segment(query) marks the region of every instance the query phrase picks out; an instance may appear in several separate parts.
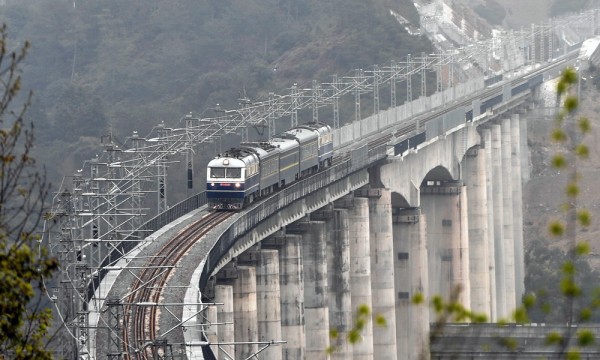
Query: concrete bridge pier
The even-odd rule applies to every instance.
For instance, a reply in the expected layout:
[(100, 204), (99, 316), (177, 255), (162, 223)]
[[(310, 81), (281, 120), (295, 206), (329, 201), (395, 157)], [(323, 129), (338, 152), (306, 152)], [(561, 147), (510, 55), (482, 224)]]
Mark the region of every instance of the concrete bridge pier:
[(326, 249), (327, 253), (327, 262), (329, 309), (329, 325), (332, 330), (335, 329), (337, 333), (337, 338), (330, 339), (331, 345), (336, 349), (331, 355), (331, 359), (352, 359), (353, 349), (346, 338), (352, 326), (352, 308), (350, 288), (350, 258), (349, 235), (349, 224), (348, 211), (345, 209), (336, 209), (331, 207), (325, 211), (325, 221), (328, 232)]
[(395, 305), (394, 270), (394, 258), (392, 224), (391, 203), (391, 193), (389, 189), (381, 188), (377, 189), (369, 189), (369, 216), (371, 268), (373, 317), (380, 315), (387, 320), (386, 326), (373, 326), (373, 332), (374, 358), (380, 360), (397, 360), (396, 327)]
[(514, 235), (513, 196), (513, 181), (512, 168), (512, 159), (511, 122), (510, 118), (504, 118), (501, 122), (501, 143), (502, 165), (503, 209), (503, 236), (505, 244), (504, 248), (505, 254), (505, 282), (506, 304), (506, 316), (510, 316), (512, 312), (516, 307), (515, 268), (515, 248)]
[[(279, 261), (278, 251), (271, 249), (261, 249), (257, 254), (256, 280), (257, 294), (258, 340), (263, 342), (274, 341), (278, 341), (282, 339), (280, 306)], [(261, 353), (266, 359), (282, 360), (282, 347), (279, 345), (271, 345)], [(260, 348), (265, 345), (259, 345)]]
[(398, 359), (406, 359), (410, 360), (421, 359), (421, 355), (427, 354), (429, 346), (429, 311), (427, 303), (416, 305), (412, 304), (412, 298), (417, 294), (422, 294), (425, 300), (429, 299), (428, 284), (428, 273), (425, 223), (425, 219), (419, 208), (393, 208), (393, 227), (395, 262), (394, 260), (395, 282), (397, 295), (396, 300), (396, 328)]
[(491, 161), (492, 167), (491, 186), (493, 213), (494, 244), (496, 296), (496, 320), (504, 319), (508, 316), (506, 289), (506, 264), (504, 230), (503, 223), (504, 215), (503, 202), (502, 159), (501, 134), (501, 125), (495, 124), (491, 126)]
[[(233, 282), (234, 329), (236, 342), (254, 342), (258, 341), (258, 329), (256, 287), (256, 269), (252, 266), (237, 266), (237, 277)], [(245, 359), (249, 357), (258, 350), (257, 344), (244, 344), (235, 346), (235, 359)]]
[[(217, 338), (219, 343), (231, 343), (235, 341), (234, 331), (233, 287), (229, 285), (215, 285), (215, 302), (224, 304), (217, 307), (217, 324)], [(229, 359), (235, 355), (235, 350), (233, 345), (219, 345), (219, 352), (214, 352), (217, 356), (217, 360), (224, 360)]]
[(522, 184), (523, 180), (522, 175), (522, 156), (521, 151), (522, 147), (521, 136), (521, 122), (519, 113), (516, 113), (511, 116), (510, 122), (511, 128), (511, 165), (513, 197), (514, 238), (515, 254), (515, 270), (516, 298), (517, 304), (520, 304), (525, 290), (524, 285), (525, 270), (523, 228), (523, 205)]
[[(373, 310), (372, 297), (371, 270), (369, 216), (369, 206), (368, 199), (359, 197), (348, 196), (344, 198), (348, 211), (348, 216), (350, 264), (350, 282), (351, 302), (353, 309), (354, 318), (356, 318), (356, 312), (359, 306), (363, 305)], [(363, 329), (361, 341), (353, 346), (353, 360), (370, 360), (374, 359), (373, 338), (373, 325), (372, 321), (368, 321)], [(341, 201), (337, 201), (336, 206), (341, 207)]]
[(495, 250), (494, 216), (493, 177), (492, 142), (491, 128), (482, 128), (481, 131), (484, 148), (482, 155), (485, 155), (485, 188), (487, 203), (486, 207), (487, 213), (487, 226), (488, 248), (489, 278), (489, 284), (490, 290), (489, 294), (490, 308), (490, 322), (497, 322), (497, 298)]
[(528, 145), (527, 141), (528, 133), (528, 124), (526, 116), (522, 116), (526, 110), (521, 110), (524, 112), (518, 115), (519, 121), (519, 132), (520, 154), (521, 174), (521, 178), (523, 183), (527, 183), (530, 178), (530, 163), (530, 154)]
[(282, 359), (287, 360), (301, 360), (305, 358), (304, 350), (305, 346), (304, 315), (304, 280), (302, 255), (303, 251), (303, 243), (301, 235), (285, 234), (279, 234), (263, 240), (262, 244), (263, 248), (274, 248), (278, 249), (279, 257), (279, 276), (281, 323), (281, 340), (287, 341), (282, 346)]
[(326, 352), (330, 344), (329, 329), (328, 286), (326, 243), (326, 234), (325, 221), (305, 221), (297, 222), (286, 228), (287, 233), (297, 233), (302, 234), (303, 241), (302, 254), (304, 273), (304, 302), (305, 324), (305, 355), (307, 359), (324, 359), (328, 357)]
[(486, 187), (486, 158), (485, 149), (477, 146), (468, 150), (465, 157), (465, 170), (464, 177), (467, 193), (469, 228), (469, 257), (471, 293), (471, 310), (477, 313), (486, 314), (488, 321), (492, 315), (490, 292), (490, 267), (489, 260), (490, 254), (488, 234), (488, 205)]
[(205, 328), (205, 332), (208, 341), (212, 344), (211, 347), (213, 354), (218, 354), (218, 345), (216, 345), (218, 342), (218, 334), (217, 325), (218, 321), (217, 319), (218, 313), (217, 315), (218, 310), (216, 306), (210, 306), (205, 310), (206, 318), (206, 322), (207, 324)]
[[(452, 181), (448, 182), (437, 181), (421, 187), (421, 208), (427, 219), (427, 235), (429, 251), (428, 259), (430, 292), (433, 295), (440, 295), (447, 301), (451, 299), (454, 291), (458, 291), (455, 301), (470, 309), (469, 257), (468, 240), (467, 208), (466, 197), (462, 183)], [(432, 311), (431, 316), (435, 317), (437, 315)]]

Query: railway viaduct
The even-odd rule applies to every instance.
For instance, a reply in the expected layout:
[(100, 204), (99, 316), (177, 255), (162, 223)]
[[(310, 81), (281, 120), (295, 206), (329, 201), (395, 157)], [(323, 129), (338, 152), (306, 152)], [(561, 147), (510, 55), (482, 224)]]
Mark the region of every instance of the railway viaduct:
[[(388, 156), (354, 174), (343, 186), (343, 191), (325, 186), (269, 218), (241, 237), (218, 263), (217, 271), (204, 288), (209, 299), (227, 305), (208, 308), (207, 315), (209, 323), (223, 324), (206, 328), (209, 342), (216, 343), (287, 340), (282, 346), (271, 346), (264, 350), (265, 359), (297, 358), (326, 359), (328, 347), (336, 347), (331, 358), (390, 359), (417, 359), (428, 343), (429, 324), (436, 316), (426, 305), (414, 306), (410, 301), (415, 294), (422, 294), (428, 299), (436, 293), (448, 301), (458, 287), (458, 301), (467, 308), (486, 315), (492, 322), (510, 317), (523, 292), (523, 248), (521, 202), (521, 174), (526, 171), (526, 149), (521, 135), (526, 133), (526, 114), (527, 100), (521, 99), (521, 110), (499, 111), (496, 116), (484, 116), (480, 121), (462, 125), (431, 141), (396, 156)], [(359, 305), (364, 305), (386, 319), (387, 325), (382, 327), (367, 323), (359, 344), (350, 347), (345, 340), (338, 342), (329, 336), (330, 329), (336, 329), (340, 339), (346, 339)], [(213, 346), (213, 352), (227, 358), (225, 353), (234, 354), (236, 359), (247, 359), (265, 343)]]
[[(428, 299), (438, 294), (448, 301), (453, 295), (465, 307), (486, 315), (491, 322), (509, 318), (523, 294), (524, 269), (521, 190), (524, 176), (528, 175), (527, 116), (538, 100), (540, 83), (517, 96), (505, 96), (515, 84), (509, 82), (499, 91), (503, 100), (482, 114), (475, 110), (472, 120), (465, 122), (466, 103), (478, 110), (485, 92), (464, 101), (453, 100), (450, 93), (441, 93), (414, 103), (391, 109), (335, 131), (335, 145), (348, 153), (331, 168), (285, 189), (270, 198), (230, 217), (201, 239), (188, 253), (198, 259), (183, 275), (170, 277), (161, 304), (139, 304), (161, 308), (160, 327), (165, 336), (148, 344), (166, 359), (184, 351), (188, 358), (249, 359), (255, 354), (264, 359), (417, 359), (428, 346), (429, 325), (437, 316), (427, 305), (415, 306), (411, 300), (418, 293)], [(356, 321), (357, 309), (362, 305), (385, 318), (385, 327), (366, 321), (359, 343), (351, 346), (345, 339)], [(107, 302), (104, 322), (118, 326), (123, 305)], [(97, 351), (111, 347), (119, 341), (98, 330), (94, 339)], [(571, 59), (539, 73), (546, 81), (575, 60)], [(177, 226), (153, 234), (149, 245), (175, 235)], [(180, 228), (205, 213), (202, 207), (178, 220)], [(135, 270), (109, 276), (104, 281), (128, 282)], [(482, 85), (472, 81), (453, 91), (468, 93)], [(131, 288), (98, 295), (107, 298), (122, 298)], [(124, 260), (132, 269), (143, 266), (144, 260)], [(122, 353), (116, 345), (110, 359)], [(330, 337), (331, 328), (336, 330), (338, 338)], [(191, 284), (187, 290), (177, 288), (182, 284)]]
[[(179, 358), (196, 359), (418, 359), (429, 347), (430, 325), (437, 316), (427, 305), (412, 305), (412, 298), (419, 293), (427, 300), (438, 294), (446, 300), (452, 299), (495, 322), (509, 318), (524, 292), (523, 228), (522, 223), (522, 185), (529, 175), (527, 140), (528, 116), (543, 104), (543, 88), (567, 66), (584, 65), (577, 55), (581, 42), (546, 64), (504, 74), (504, 79), (491, 84), (481, 76), (349, 124), (334, 130), (335, 163), (329, 168), (294, 184), (216, 224), (209, 232), (186, 239), (191, 245), (177, 264), (167, 261), (156, 267), (171, 271), (160, 285), (152, 285), (140, 275), (154, 259), (166, 257), (164, 244), (210, 216), (201, 193), (159, 215), (150, 235), (135, 247), (119, 259), (109, 254), (88, 289), (87, 299), (98, 299), (99, 306), (83, 307), (90, 320), (81, 321), (80, 332), (80, 357), (95, 359)], [(142, 319), (139, 326), (156, 328), (159, 336), (126, 341), (132, 313), (142, 308), (155, 308), (159, 321), (154, 325)], [(362, 307), (385, 319), (384, 327), (369, 316), (360, 333), (361, 341), (351, 346), (346, 340)], [(156, 301), (136, 301), (134, 295), (141, 292), (160, 293)], [(448, 345), (459, 336), (454, 329), (449, 329)], [(76, 265), (73, 276), (86, 266)], [(153, 279), (164, 274), (158, 269)], [(595, 62), (600, 51), (590, 57)]]

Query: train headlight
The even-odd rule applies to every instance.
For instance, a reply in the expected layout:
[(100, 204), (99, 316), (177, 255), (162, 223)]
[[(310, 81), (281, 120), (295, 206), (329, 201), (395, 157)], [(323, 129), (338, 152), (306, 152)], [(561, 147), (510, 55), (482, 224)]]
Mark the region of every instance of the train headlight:
[(238, 188), (240, 188), (241, 184), (239, 183), (235, 183), (235, 187)]

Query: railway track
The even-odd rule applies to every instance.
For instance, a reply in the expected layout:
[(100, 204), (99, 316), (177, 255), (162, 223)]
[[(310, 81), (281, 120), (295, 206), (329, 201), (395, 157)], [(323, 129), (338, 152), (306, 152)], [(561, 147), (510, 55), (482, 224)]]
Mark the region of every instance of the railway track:
[[(160, 256), (156, 257), (149, 261), (141, 272), (132, 286), (132, 290), (126, 298), (124, 307), (123, 336), (125, 360), (139, 360), (154, 359), (160, 355), (152, 353), (155, 349), (151, 346), (157, 337), (158, 330), (157, 326), (160, 313), (157, 305), (161, 300), (164, 286), (174, 267), (194, 243), (196, 239), (200, 238), (221, 222), (234, 214), (229, 212), (224, 213), (213, 212), (189, 226), (167, 242), (159, 251)], [(416, 121), (408, 121), (402, 124), (398, 124), (372, 137), (366, 142), (369, 148), (387, 144), (417, 131)], [(472, 97), (436, 111), (425, 114), (421, 114), (414, 116), (421, 118), (421, 126), (432, 119), (458, 107), (471, 104)], [(332, 161), (333, 165), (337, 164), (346, 160), (350, 157), (350, 146), (346, 146), (337, 151)], [(495, 88), (485, 91), (477, 96), (483, 98), (497, 94), (499, 89)], [(517, 79), (510, 82), (514, 84), (523, 80)]]
[(160, 354), (154, 354), (155, 349), (151, 345), (157, 337), (158, 330), (157, 326), (160, 314), (158, 305), (163, 294), (163, 289), (174, 267), (199, 238), (204, 236), (218, 224), (234, 214), (230, 212), (212, 212), (191, 224), (165, 243), (158, 252), (159, 256), (153, 258), (148, 261), (132, 286), (131, 291), (125, 300), (123, 326), (123, 348), (125, 360), (140, 360), (155, 359)]

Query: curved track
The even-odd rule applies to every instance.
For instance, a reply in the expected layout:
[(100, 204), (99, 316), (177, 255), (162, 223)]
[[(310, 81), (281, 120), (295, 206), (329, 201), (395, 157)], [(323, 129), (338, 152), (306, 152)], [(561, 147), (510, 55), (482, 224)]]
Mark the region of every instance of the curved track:
[(157, 324), (160, 313), (157, 306), (163, 294), (163, 288), (174, 267), (196, 241), (205, 235), (218, 224), (233, 215), (233, 213), (217, 212), (212, 212), (187, 227), (165, 243), (158, 252), (158, 256), (148, 261), (132, 286), (132, 290), (125, 302), (124, 310), (123, 333), (125, 360), (155, 359), (158, 354), (152, 354), (155, 349), (151, 346), (157, 336)]
[[(157, 326), (159, 314), (158, 308), (163, 292), (163, 288), (173, 268), (196, 241), (207, 233), (222, 221), (233, 215), (233, 213), (213, 212), (189, 226), (167, 242), (160, 250), (158, 256), (149, 261), (132, 286), (132, 290), (126, 301), (124, 309), (123, 332), (125, 359), (131, 360), (153, 359), (163, 354), (153, 354), (156, 349), (152, 345), (157, 336)], [(386, 144), (394, 138), (400, 138), (417, 130), (415, 120), (392, 126), (389, 133), (373, 137), (365, 142), (371, 147)], [(451, 104), (443, 109), (415, 116), (421, 118), (421, 125), (434, 118), (460, 106), (469, 106), (475, 95), (464, 100)], [(346, 151), (338, 151), (333, 158), (333, 165), (346, 160), (350, 155), (348, 150), (349, 146), (344, 146)], [(498, 94), (500, 87), (485, 90), (476, 96), (482, 98)], [(549, 68), (558, 66), (567, 61), (572, 60), (570, 55), (559, 61)], [(520, 78), (507, 81), (512, 85), (524, 80)], [(544, 70), (537, 70), (527, 76), (533, 76)]]

